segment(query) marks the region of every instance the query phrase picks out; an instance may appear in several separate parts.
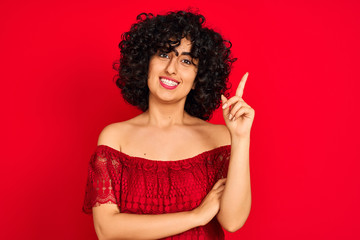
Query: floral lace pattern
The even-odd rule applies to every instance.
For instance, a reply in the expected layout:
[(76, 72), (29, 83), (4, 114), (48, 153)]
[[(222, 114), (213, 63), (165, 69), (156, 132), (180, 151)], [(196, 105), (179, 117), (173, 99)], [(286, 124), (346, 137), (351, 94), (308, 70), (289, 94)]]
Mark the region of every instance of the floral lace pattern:
[[(121, 212), (125, 213), (148, 214), (161, 214), (185, 211), (189, 211), (199, 206), (201, 202), (214, 185), (218, 180), (227, 176), (228, 167), (230, 158), (231, 145), (221, 146), (186, 159), (170, 161), (165, 161), (151, 160), (144, 158), (130, 156), (117, 150), (105, 145), (99, 145), (91, 157), (89, 165), (87, 182), (83, 207), (83, 213), (92, 214), (92, 208), (102, 204), (111, 203), (116, 204)], [(224, 239), (224, 233), (220, 225), (215, 216), (207, 225), (194, 228), (180, 234), (165, 239)]]

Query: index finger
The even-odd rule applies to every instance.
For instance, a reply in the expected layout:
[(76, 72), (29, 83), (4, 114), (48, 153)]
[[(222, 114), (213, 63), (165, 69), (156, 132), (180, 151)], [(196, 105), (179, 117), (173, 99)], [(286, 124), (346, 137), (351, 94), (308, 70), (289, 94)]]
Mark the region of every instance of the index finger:
[(236, 95), (240, 97), (242, 97), (246, 81), (247, 81), (247, 78), (249, 74), (248, 72), (246, 73), (245, 73), (240, 82), (236, 91)]

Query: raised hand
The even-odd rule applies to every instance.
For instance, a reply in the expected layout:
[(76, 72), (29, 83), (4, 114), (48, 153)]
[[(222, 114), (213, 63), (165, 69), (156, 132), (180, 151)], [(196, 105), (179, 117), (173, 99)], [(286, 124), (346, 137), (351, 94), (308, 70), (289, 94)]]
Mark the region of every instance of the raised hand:
[(248, 71), (242, 78), (237, 88), (235, 96), (228, 99), (223, 95), (221, 95), (223, 112), (223, 116), (226, 124), (232, 136), (239, 137), (249, 137), (251, 129), (255, 114), (255, 110), (248, 105), (242, 98), (246, 81), (248, 77)]

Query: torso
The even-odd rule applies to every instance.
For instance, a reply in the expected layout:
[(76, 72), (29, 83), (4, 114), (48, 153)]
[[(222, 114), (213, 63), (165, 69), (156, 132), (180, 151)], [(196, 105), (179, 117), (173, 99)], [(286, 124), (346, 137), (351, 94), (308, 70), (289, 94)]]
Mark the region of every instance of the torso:
[(206, 151), (222, 146), (231, 144), (230, 133), (225, 125), (216, 124), (212, 124), (200, 119), (196, 118), (187, 126), (174, 126), (166, 130), (147, 126), (142, 123), (141, 118), (135, 117), (135, 118), (122, 122), (112, 124), (113, 129), (117, 132), (116, 137), (115, 142), (111, 143), (112, 147), (128, 155), (138, 157), (146, 158), (152, 160), (161, 160), (166, 161), (173, 160), (177, 160), (189, 158)]

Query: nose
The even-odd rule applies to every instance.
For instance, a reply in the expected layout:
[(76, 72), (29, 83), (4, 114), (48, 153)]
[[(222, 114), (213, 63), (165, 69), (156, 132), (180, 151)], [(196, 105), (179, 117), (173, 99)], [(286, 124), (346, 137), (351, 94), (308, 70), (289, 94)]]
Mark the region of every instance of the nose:
[(176, 74), (177, 69), (175, 68), (177, 68), (176, 63), (176, 58), (174, 57), (172, 57), (168, 63), (166, 67), (166, 72), (171, 75), (172, 74)]

